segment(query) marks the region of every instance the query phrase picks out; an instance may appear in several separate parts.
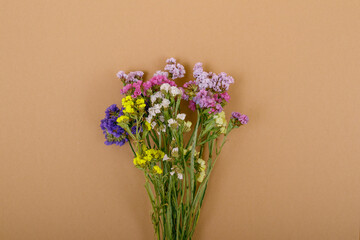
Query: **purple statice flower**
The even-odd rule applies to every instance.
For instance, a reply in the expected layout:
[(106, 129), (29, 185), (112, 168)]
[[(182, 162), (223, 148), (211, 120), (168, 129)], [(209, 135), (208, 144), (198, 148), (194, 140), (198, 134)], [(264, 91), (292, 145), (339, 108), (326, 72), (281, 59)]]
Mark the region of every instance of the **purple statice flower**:
[(222, 111), (223, 109), (222, 105), (219, 103), (217, 103), (213, 93), (210, 92), (203, 89), (201, 90), (200, 90), (192, 100), (193, 102), (201, 108), (205, 109), (209, 109), (209, 113), (217, 113)]
[(138, 71), (130, 72), (129, 74), (125, 74), (125, 72), (124, 71), (120, 71), (116, 74), (118, 78), (122, 80), (125, 85), (128, 84), (134, 83), (142, 80), (142, 78), (144, 74), (142, 71)]
[(233, 112), (232, 115), (231, 119), (235, 121), (235, 125), (243, 125), (248, 123), (249, 119), (247, 115), (239, 113), (240, 112)]
[(126, 75), (124, 71), (119, 71), (116, 75), (117, 77), (123, 81), (126, 81), (127, 77), (127, 73)]
[(216, 77), (214, 76), (212, 81), (213, 83), (212, 89), (216, 92), (221, 92), (228, 91), (229, 89), (230, 84), (234, 83), (234, 81), (233, 77), (230, 76), (223, 72), (222, 71), (219, 75), (213, 74), (217, 76)]
[(170, 75), (173, 80), (175, 79), (184, 77), (185, 73), (185, 69), (184, 66), (179, 63), (176, 63), (176, 59), (172, 58), (170, 58), (166, 60), (167, 65), (165, 66), (164, 70), (169, 72)]
[(193, 69), (193, 75), (195, 79), (196, 84), (198, 85), (200, 90), (203, 89), (221, 93), (221, 92), (228, 91), (229, 87), (230, 84), (234, 83), (234, 79), (230, 76), (223, 72), (217, 75), (217, 74), (210, 72), (205, 72), (203, 69), (202, 63), (196, 63)]
[(123, 113), (122, 109), (120, 109), (114, 104), (113, 104), (106, 109), (105, 114), (105, 118), (101, 120), (101, 122), (100, 126), (103, 131), (106, 140), (105, 143), (107, 145), (115, 144), (121, 146), (127, 141), (127, 134), (125, 130), (119, 126), (118, 126), (116, 121), (118, 117), (123, 115)]
[(159, 70), (155, 72), (153, 76), (163, 75), (164, 76), (167, 78), (168, 78), (168, 74), (169, 76), (168, 72), (163, 71)]
[(114, 116), (119, 116), (120, 112), (122, 116), (122, 110), (118, 108), (116, 104), (114, 104), (110, 106), (106, 109), (105, 114), (106, 114), (106, 118), (110, 118)]
[(204, 71), (203, 70), (203, 64), (200, 62), (199, 62), (195, 64), (193, 70), (193, 75), (195, 79), (199, 77)]

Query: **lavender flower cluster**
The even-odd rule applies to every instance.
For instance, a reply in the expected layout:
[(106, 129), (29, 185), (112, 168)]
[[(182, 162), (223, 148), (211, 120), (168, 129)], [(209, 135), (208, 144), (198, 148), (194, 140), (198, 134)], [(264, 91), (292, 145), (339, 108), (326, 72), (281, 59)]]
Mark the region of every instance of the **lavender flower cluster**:
[(166, 62), (167, 64), (164, 69), (164, 70), (169, 72), (171, 77), (173, 80), (175, 79), (184, 77), (185, 73), (185, 71), (184, 66), (179, 63), (176, 63), (176, 59), (172, 58), (168, 58)]
[(129, 72), (131, 73), (127, 74), (123, 71), (120, 71), (116, 74), (119, 79), (122, 80), (124, 84), (128, 84), (135, 83), (138, 81), (142, 80), (144, 73), (141, 71)]
[(230, 84), (234, 83), (234, 79), (230, 76), (223, 72), (217, 74), (210, 72), (204, 72), (202, 63), (196, 63), (193, 70), (194, 81), (190, 81), (184, 84), (183, 89), (184, 93), (183, 98), (187, 100), (190, 100), (189, 105), (189, 109), (195, 110), (197, 106), (204, 109), (209, 109), (209, 113), (218, 113), (222, 111), (225, 104), (229, 101), (230, 97), (227, 92), (229, 89)]
[(222, 72), (218, 75), (214, 73), (210, 72), (205, 72), (203, 69), (202, 63), (198, 63), (194, 65), (193, 77), (194, 75), (196, 85), (198, 85), (200, 90), (204, 89), (211, 90), (214, 92), (218, 92), (221, 93), (221, 92), (228, 91), (229, 89), (230, 84), (234, 83), (234, 81), (233, 77), (227, 75), (226, 73)]
[(109, 145), (115, 144), (121, 146), (125, 144), (128, 140), (126, 131), (118, 125), (116, 121), (120, 116), (124, 115), (121, 108), (120, 110), (115, 103), (106, 109), (105, 114), (105, 118), (101, 120), (101, 122), (100, 126), (103, 131), (106, 140), (104, 144)]
[(248, 116), (244, 114), (242, 114), (238, 112), (233, 112), (232, 115), (231, 119), (234, 121), (235, 125), (239, 126), (242, 125), (247, 124), (249, 120)]

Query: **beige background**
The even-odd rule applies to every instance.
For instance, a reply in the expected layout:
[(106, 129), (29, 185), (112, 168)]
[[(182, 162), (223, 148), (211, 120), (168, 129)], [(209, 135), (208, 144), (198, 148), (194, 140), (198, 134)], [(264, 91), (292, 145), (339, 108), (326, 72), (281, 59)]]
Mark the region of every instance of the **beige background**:
[(204, 61), (206, 69), (217, 72), (226, 71), (237, 79), (230, 92), (233, 99), (226, 109), (228, 113), (238, 110), (249, 115), (251, 123), (232, 134), (216, 167), (209, 187), (195, 239), (271, 239), (358, 240), (360, 212), (360, 113), (360, 0), (288, 1), (184, 1), (116, 0), (90, 1), (0, 0), (0, 113), (0, 240), (95, 239), (152, 239), (153, 232), (149, 216), (150, 207), (143, 185), (143, 176), (132, 164), (129, 147), (106, 147), (99, 124), (106, 107), (113, 103), (120, 103), (120, 82), (114, 75), (119, 70), (143, 70), (148, 73), (163, 68), (165, 58), (173, 56), (184, 64), (189, 72), (196, 61)]

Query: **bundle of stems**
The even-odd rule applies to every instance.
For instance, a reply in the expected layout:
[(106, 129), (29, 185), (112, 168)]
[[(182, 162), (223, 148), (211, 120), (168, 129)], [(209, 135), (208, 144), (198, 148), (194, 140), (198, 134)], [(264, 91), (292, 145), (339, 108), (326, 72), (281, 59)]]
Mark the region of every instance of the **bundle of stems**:
[[(151, 167), (147, 168), (142, 168), (145, 176), (145, 187), (151, 203), (152, 209), (152, 221), (157, 239), (175, 240), (184, 239), (191, 239), (193, 235), (200, 215), (200, 211), (204, 198), (211, 173), (225, 143), (229, 133), (235, 126), (231, 120), (222, 138), (221, 143), (218, 143), (220, 135), (222, 135), (213, 118), (205, 111), (198, 109), (195, 128), (188, 140), (184, 139), (184, 125), (179, 125), (178, 129), (168, 128), (166, 132), (157, 132), (153, 129), (148, 131), (144, 131), (143, 135), (139, 130), (141, 126), (137, 126), (137, 130), (134, 136), (128, 128), (129, 134), (133, 139), (134, 146), (129, 141), (135, 157), (137, 156), (136, 152), (141, 152), (143, 143), (150, 149), (156, 149), (166, 153), (170, 153), (175, 139), (175, 144), (178, 148), (178, 153), (176, 162), (181, 164), (183, 171), (181, 180), (175, 174), (171, 174), (174, 163), (170, 161), (159, 161), (159, 167), (164, 170), (161, 175), (155, 174), (151, 171)], [(200, 158), (206, 160), (206, 170), (204, 178), (200, 183), (196, 177), (195, 161)], [(166, 119), (170, 117), (172, 111), (177, 112), (179, 106), (175, 109), (169, 108), (164, 114)], [(137, 121), (138, 125), (141, 121)]]

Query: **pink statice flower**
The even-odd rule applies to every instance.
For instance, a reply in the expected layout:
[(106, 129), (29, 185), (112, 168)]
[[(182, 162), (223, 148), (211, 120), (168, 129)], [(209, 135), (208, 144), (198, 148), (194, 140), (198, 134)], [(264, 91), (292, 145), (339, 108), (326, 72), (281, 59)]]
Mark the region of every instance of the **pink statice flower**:
[[(159, 89), (161, 84), (166, 83), (167, 83), (172, 86), (176, 86), (176, 83), (174, 81), (167, 79), (167, 77), (163, 75), (157, 75), (153, 77), (148, 81), (143, 84), (145, 94), (149, 89), (150, 89), (156, 86), (158, 86)], [(156, 91), (159, 90), (158, 88)], [(154, 91), (155, 93), (155, 90)]]
[(142, 93), (142, 87), (143, 83), (142, 81), (138, 81), (136, 82), (130, 83), (124, 86), (122, 90), (121, 88), (121, 93), (126, 95), (130, 95), (130, 93), (132, 97), (135, 98), (141, 95)]

